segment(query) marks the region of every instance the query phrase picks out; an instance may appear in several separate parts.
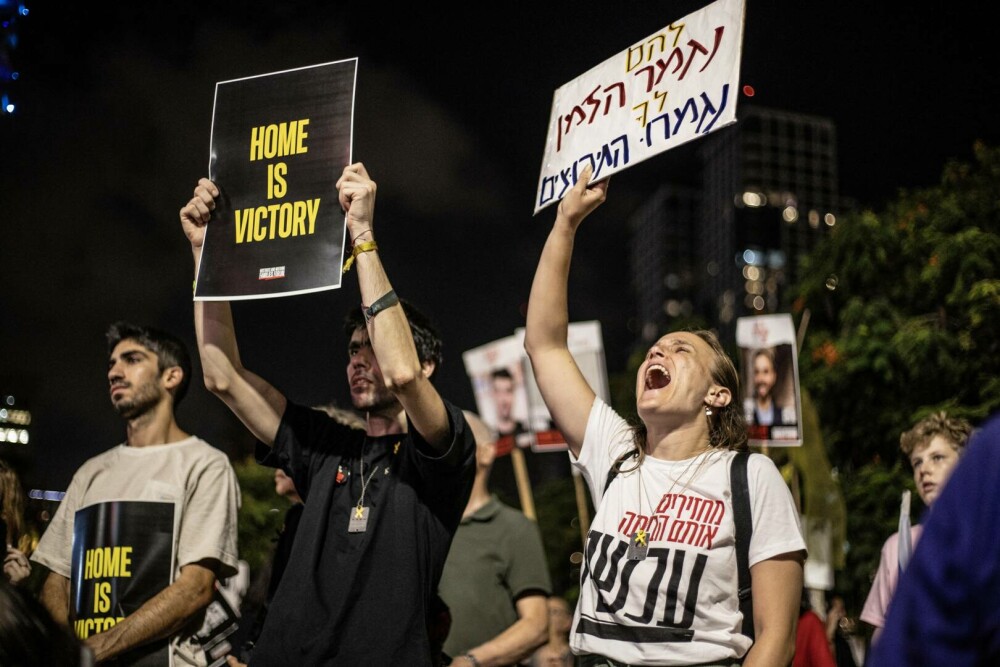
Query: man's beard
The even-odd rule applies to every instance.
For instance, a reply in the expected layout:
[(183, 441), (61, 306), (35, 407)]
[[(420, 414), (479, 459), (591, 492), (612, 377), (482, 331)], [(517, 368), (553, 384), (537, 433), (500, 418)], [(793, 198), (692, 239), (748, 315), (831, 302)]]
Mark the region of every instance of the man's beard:
[(378, 413), (390, 408), (398, 408), (399, 404), (398, 400), (392, 392), (383, 387), (378, 387), (371, 392), (360, 396), (352, 395), (352, 404), (356, 410), (365, 412)]
[(132, 420), (152, 410), (159, 401), (160, 396), (155, 385), (151, 383), (147, 383), (136, 389), (132, 399), (122, 400), (112, 405), (123, 419)]

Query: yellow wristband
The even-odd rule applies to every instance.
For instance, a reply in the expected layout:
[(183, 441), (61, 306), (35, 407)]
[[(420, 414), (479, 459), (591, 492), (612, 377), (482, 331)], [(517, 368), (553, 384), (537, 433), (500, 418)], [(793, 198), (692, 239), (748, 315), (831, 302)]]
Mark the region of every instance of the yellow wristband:
[(344, 273), (349, 271), (355, 259), (359, 254), (376, 250), (378, 247), (375, 241), (369, 241), (353, 245), (351, 256), (345, 261), (342, 271)]

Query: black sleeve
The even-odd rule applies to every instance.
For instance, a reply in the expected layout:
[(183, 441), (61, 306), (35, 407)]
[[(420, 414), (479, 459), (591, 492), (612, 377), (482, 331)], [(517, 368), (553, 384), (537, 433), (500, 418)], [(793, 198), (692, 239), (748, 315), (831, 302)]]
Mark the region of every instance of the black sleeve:
[(445, 401), (451, 429), (451, 441), (448, 449), (444, 454), (440, 454), (424, 441), (411, 424), (409, 432), (413, 446), (408, 453), (409, 464), (415, 469), (420, 480), (420, 494), (437, 515), (453, 528), (457, 525), (468, 499), (475, 471), (475, 443), (473, 435), (461, 409)]
[(442, 454), (427, 443), (408, 420), (408, 430), (415, 445), (417, 464), (421, 469), (426, 470), (433, 468), (460, 469), (474, 461), (475, 455), (475, 441), (470, 427), (461, 409), (444, 399), (445, 406), (448, 414), (451, 439), (448, 449)]
[(307, 500), (313, 473), (318, 470), (327, 457), (340, 456), (358, 446), (364, 440), (364, 432), (349, 427), (331, 418), (325, 412), (288, 401), (273, 444), (270, 448), (258, 441), (256, 448), (256, 460), (263, 465), (283, 469), (290, 475), (301, 498)]

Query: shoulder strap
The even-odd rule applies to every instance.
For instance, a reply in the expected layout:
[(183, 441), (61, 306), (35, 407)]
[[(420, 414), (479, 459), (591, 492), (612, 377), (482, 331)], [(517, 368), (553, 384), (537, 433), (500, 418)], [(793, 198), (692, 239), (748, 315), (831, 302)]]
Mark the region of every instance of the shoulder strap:
[(739, 604), (743, 617), (741, 632), (753, 640), (755, 636), (753, 618), (753, 609), (751, 577), (749, 566), (749, 545), (752, 533), (752, 521), (747, 467), (749, 453), (745, 451), (736, 453), (731, 463), (730, 479), (733, 501), (738, 579), (738, 590)]
[(606, 493), (611, 483), (619, 473), (626, 460), (630, 458), (634, 458), (638, 456), (638, 449), (633, 449), (624, 453), (617, 458), (610, 469), (608, 473), (604, 487), (603, 493)]

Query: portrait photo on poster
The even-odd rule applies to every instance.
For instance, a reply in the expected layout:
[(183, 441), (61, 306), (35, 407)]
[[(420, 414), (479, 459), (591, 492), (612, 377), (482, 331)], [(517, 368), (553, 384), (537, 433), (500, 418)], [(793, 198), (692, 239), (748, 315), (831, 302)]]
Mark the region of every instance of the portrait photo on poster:
[(490, 370), (488, 377), (488, 391), (493, 410), (492, 426), (497, 436), (497, 455), (508, 454), (513, 446), (526, 447), (530, 442), (530, 430), (527, 424), (525, 395), (522, 368), (519, 363), (509, 366), (499, 366)]
[(496, 453), (498, 457), (507, 456), (515, 445), (522, 448), (531, 446), (531, 430), (528, 423), (528, 411), (522, 360), (523, 350), (511, 335), (467, 351), (462, 356), (471, 383), (479, 415), (493, 431), (496, 437)]
[(789, 315), (769, 315), (749, 318), (740, 318), (737, 327), (737, 342), (740, 352), (740, 371), (743, 389), (741, 396), (751, 445), (762, 446), (797, 446), (801, 444), (800, 401), (797, 367), (797, 353), (793, 326)]

